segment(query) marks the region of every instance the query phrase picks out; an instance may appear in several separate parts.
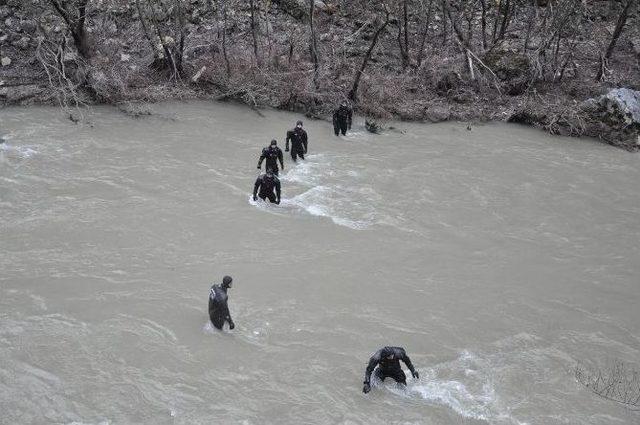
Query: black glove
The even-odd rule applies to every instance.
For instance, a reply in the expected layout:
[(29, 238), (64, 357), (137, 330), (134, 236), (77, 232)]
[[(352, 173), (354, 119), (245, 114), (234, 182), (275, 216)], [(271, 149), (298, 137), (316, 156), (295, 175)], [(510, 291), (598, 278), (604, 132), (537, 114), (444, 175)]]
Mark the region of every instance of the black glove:
[(285, 152), (289, 152), (289, 147), (286, 147), (285, 150)]
[(257, 196), (255, 195), (253, 195), (253, 201), (257, 201)]
[(261, 165), (259, 165), (258, 164), (257, 169), (261, 169)]
[(414, 379), (419, 379), (419, 375), (417, 371), (412, 371), (412, 375)]
[(369, 383), (367, 382), (365, 382), (363, 388), (363, 393), (365, 393), (366, 394), (370, 392), (371, 388)]
[(232, 330), (235, 328), (235, 325), (233, 321), (229, 321), (229, 329)]

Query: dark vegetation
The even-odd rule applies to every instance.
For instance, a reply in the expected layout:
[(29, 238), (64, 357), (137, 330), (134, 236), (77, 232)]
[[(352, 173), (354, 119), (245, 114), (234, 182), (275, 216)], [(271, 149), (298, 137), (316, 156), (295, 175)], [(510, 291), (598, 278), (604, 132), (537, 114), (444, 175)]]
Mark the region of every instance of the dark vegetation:
[(303, 112), (311, 116), (326, 116), (339, 101), (349, 99), (360, 114), (379, 119), (399, 118), (409, 120), (510, 120), (541, 126), (554, 133), (602, 137), (602, 127), (590, 125), (589, 117), (579, 105), (585, 100), (621, 86), (640, 91), (640, 24), (638, 0), (156, 0), (0, 0), (0, 101), (6, 104), (30, 102), (57, 102), (67, 108), (98, 102), (115, 104), (181, 98), (237, 99), (254, 107), (265, 106)]

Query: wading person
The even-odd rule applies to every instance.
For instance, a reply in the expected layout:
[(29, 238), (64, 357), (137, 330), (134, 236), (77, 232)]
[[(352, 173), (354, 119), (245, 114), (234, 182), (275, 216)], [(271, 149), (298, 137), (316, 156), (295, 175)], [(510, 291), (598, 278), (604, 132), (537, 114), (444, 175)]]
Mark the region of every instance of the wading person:
[(289, 144), (291, 141), (291, 156), (293, 161), (296, 162), (298, 157), (304, 160), (304, 156), (307, 152), (308, 144), (308, 139), (306, 131), (303, 129), (303, 125), (302, 121), (297, 121), (295, 129), (287, 131), (286, 140), (285, 151), (289, 152)]
[(343, 101), (339, 107), (334, 111), (333, 118), (334, 133), (337, 137), (341, 133), (343, 136), (346, 135), (347, 130), (351, 130), (352, 120), (352, 111), (350, 107)]
[(230, 315), (227, 303), (228, 299), (228, 295), (227, 293), (228, 289), (232, 287), (232, 279), (229, 275), (224, 277), (221, 285), (213, 284), (210, 290), (209, 301), (209, 315), (211, 322), (217, 329), (221, 330), (226, 320), (229, 325), (229, 329), (234, 329), (235, 325)]
[(370, 383), (371, 373), (375, 371), (375, 375), (382, 381), (388, 377), (393, 379), (398, 383), (406, 385), (406, 376), (400, 365), (400, 359), (404, 362), (412, 374), (413, 378), (418, 379), (419, 377), (418, 372), (416, 372), (408, 356), (403, 348), (399, 347), (384, 347), (376, 352), (370, 359), (366, 369), (363, 390), (366, 395), (371, 389)]
[(255, 202), (259, 196), (262, 200), (269, 199), (270, 203), (280, 204), (281, 188), (281, 184), (277, 176), (273, 172), (271, 168), (267, 168), (266, 173), (259, 176), (254, 184), (253, 199)]
[(281, 149), (277, 146), (277, 142), (275, 139), (270, 142), (270, 146), (263, 148), (262, 152), (257, 165), (257, 169), (261, 169), (261, 165), (264, 160), (266, 160), (265, 166), (265, 170), (270, 168), (276, 176), (279, 174), (278, 163), (278, 160), (283, 171), (284, 169), (283, 158), (283, 154)]

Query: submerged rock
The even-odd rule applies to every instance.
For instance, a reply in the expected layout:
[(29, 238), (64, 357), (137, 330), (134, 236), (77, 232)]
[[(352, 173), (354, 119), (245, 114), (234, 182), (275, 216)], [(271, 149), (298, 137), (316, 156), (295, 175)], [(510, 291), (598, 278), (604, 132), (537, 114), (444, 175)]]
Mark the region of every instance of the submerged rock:
[(375, 120), (371, 119), (366, 119), (365, 122), (365, 129), (371, 133), (378, 134), (380, 133), (382, 129), (381, 125), (376, 122)]

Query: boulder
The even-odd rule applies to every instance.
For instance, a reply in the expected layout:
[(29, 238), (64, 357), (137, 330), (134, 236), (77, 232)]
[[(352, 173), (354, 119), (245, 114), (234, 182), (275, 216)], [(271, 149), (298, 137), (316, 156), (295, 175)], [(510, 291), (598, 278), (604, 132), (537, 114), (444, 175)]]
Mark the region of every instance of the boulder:
[(273, 0), (273, 4), (274, 3), (284, 12), (288, 14), (294, 18), (302, 22), (306, 21), (308, 17), (308, 10), (307, 3), (302, 0)]
[(607, 94), (584, 101), (579, 107), (580, 111), (585, 115), (591, 133), (611, 144), (631, 150), (638, 150), (640, 146), (640, 91), (623, 88), (611, 89)]
[(30, 38), (28, 37), (21, 37), (20, 39), (12, 43), (13, 45), (14, 46), (20, 49), (25, 50), (29, 48), (30, 44)]
[(435, 123), (449, 120), (451, 113), (450, 109), (446, 106), (442, 105), (443, 106), (437, 105), (433, 105), (424, 110), (424, 118), (428, 121)]
[(516, 79), (528, 76), (531, 66), (529, 58), (525, 55), (513, 50), (503, 49), (496, 48), (496, 49), (490, 51), (484, 56), (483, 61), (496, 75), (500, 80), (504, 81)]
[(437, 92), (442, 96), (447, 95), (451, 90), (457, 89), (463, 85), (463, 81), (459, 73), (451, 71), (442, 76), (437, 82), (436, 85)]
[(12, 62), (12, 60), (8, 57), (3, 57), (0, 59), (0, 63), (2, 66), (3, 67), (9, 66)]
[(378, 134), (382, 131), (382, 127), (379, 123), (372, 119), (366, 119), (365, 122), (365, 127), (367, 131), (371, 133)]

